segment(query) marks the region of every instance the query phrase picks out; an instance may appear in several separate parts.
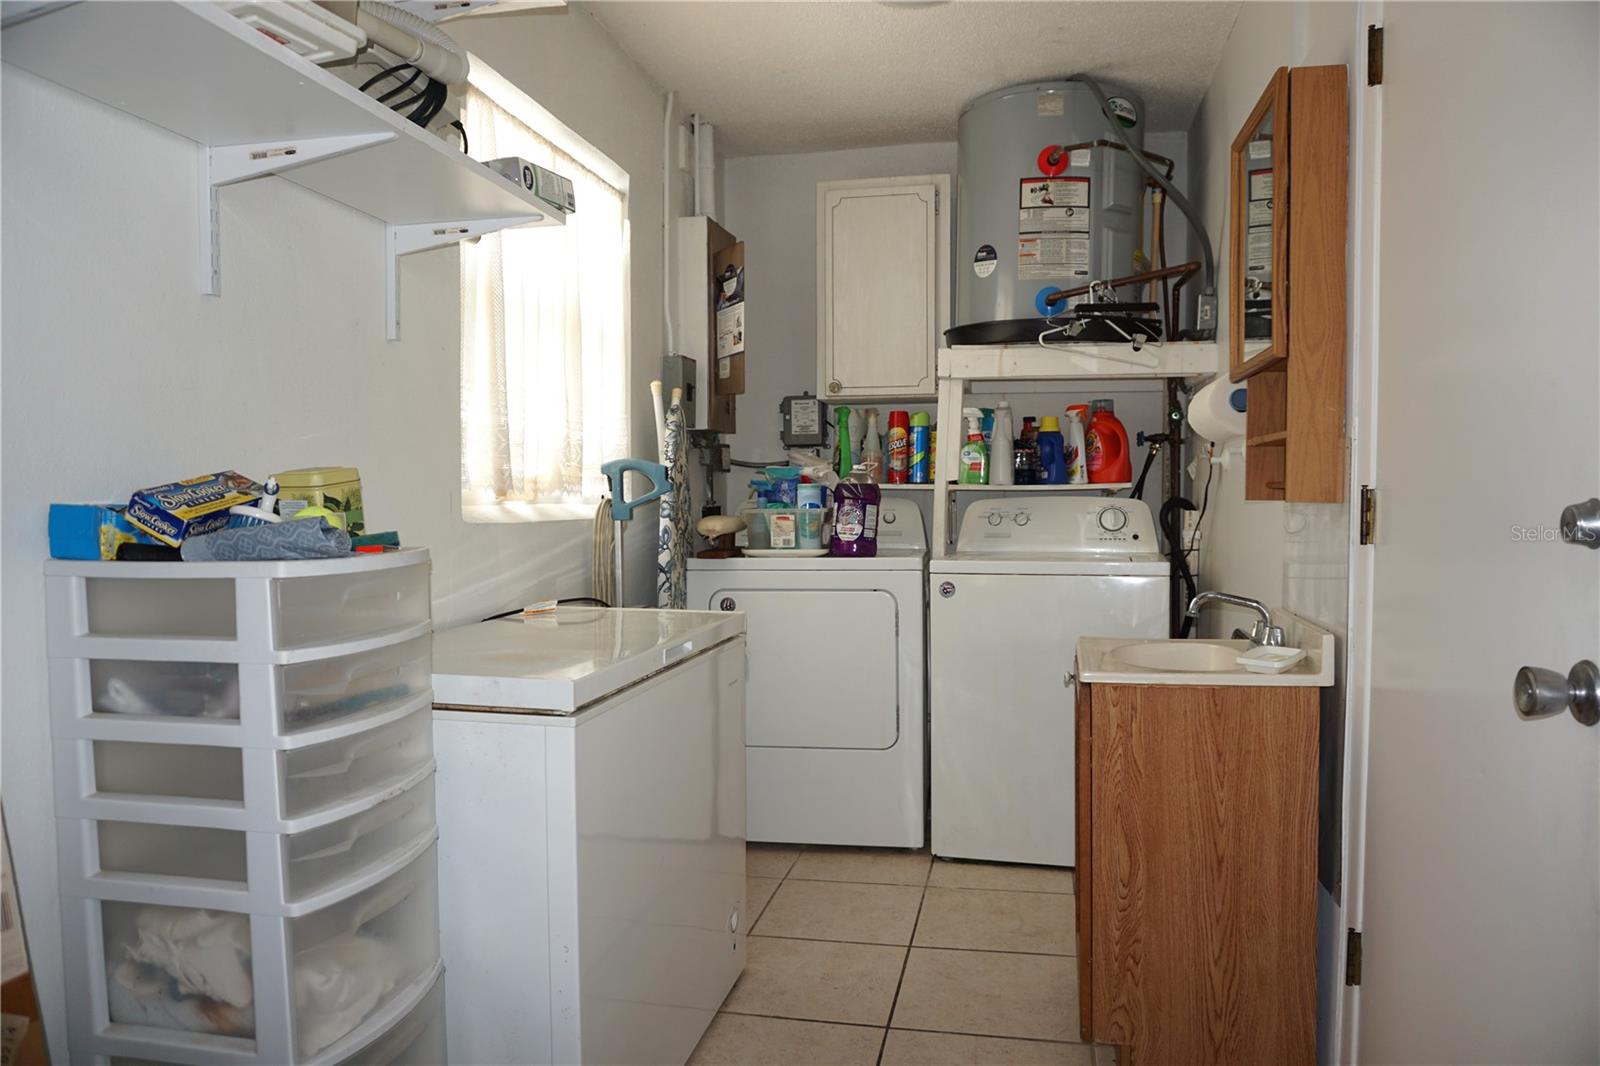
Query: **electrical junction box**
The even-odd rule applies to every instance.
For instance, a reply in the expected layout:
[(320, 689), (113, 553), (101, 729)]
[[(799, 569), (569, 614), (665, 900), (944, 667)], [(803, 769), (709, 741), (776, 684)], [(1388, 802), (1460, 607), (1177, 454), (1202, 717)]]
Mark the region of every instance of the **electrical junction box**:
[(570, 180), (548, 169), (518, 157), (506, 157), (488, 161), (484, 165), (509, 180), (520, 185), (554, 210), (565, 216), (576, 211), (574, 188)]
[(823, 447), (826, 443), (828, 405), (818, 397), (805, 393), (784, 397), (780, 404), (780, 411), (782, 420), (780, 434), (783, 445), (787, 448)]

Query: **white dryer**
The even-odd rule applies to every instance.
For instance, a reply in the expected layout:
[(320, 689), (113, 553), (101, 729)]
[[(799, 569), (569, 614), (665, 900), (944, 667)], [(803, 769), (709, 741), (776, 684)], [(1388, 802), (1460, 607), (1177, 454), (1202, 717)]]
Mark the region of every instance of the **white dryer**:
[(688, 606), (694, 610), (737, 611), (746, 614), (748, 661), (746, 733), (747, 838), (753, 841), (920, 848), (926, 840), (925, 738), (925, 613), (927, 538), (921, 512), (915, 502), (886, 490), (881, 508), (879, 550), (876, 558), (780, 557), (688, 560)]
[(1168, 636), (1168, 572), (1148, 505), (1139, 500), (1021, 495), (974, 502), (965, 512), (953, 553), (929, 563), (929, 637), (932, 851), (938, 856), (1057, 866), (1075, 866), (1074, 691), (1068, 681), (1079, 636)]

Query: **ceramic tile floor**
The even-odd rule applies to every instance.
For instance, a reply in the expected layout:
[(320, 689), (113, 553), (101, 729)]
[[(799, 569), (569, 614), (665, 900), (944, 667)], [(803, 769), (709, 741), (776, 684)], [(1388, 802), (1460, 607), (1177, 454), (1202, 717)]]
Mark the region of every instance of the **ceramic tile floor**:
[(746, 969), (689, 1061), (691, 1066), (1104, 1066), (1115, 1062), (1112, 1049), (1079, 1044), (1073, 874), (1066, 870), (935, 861), (925, 852), (751, 844), (747, 852), (747, 909), (752, 922)]

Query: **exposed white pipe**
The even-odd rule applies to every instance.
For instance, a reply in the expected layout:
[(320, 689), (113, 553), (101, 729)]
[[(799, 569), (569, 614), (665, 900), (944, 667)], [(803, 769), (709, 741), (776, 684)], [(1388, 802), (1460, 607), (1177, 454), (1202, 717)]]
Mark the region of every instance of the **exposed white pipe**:
[(715, 187), (714, 125), (697, 120), (696, 153), (695, 166), (697, 197), (697, 212), (716, 220), (715, 199)]
[(361, 0), (357, 7), (357, 25), (367, 33), (370, 42), (394, 54), (402, 60), (415, 66), (432, 80), (448, 85), (458, 85), (467, 81), (470, 65), (468, 53), (447, 34), (432, 23), (389, 3)]
[(692, 134), (692, 147), (694, 162), (692, 174), (693, 200), (694, 214), (698, 216), (704, 213), (703, 209), (701, 176), (699, 167), (701, 128), (700, 116), (695, 112), (690, 119)]
[(672, 237), (674, 225), (670, 194), (674, 167), (672, 146), (675, 91), (669, 91), (666, 96), (663, 124), (663, 185), (662, 189), (663, 233), (662, 274), (663, 308), (666, 336), (666, 356), (676, 352), (672, 306)]

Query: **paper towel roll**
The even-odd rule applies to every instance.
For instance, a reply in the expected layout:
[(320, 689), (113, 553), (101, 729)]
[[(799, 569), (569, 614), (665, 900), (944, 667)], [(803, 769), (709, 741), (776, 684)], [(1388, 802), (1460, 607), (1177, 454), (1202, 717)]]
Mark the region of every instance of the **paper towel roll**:
[(1246, 431), (1246, 418), (1245, 414), (1246, 386), (1223, 379), (1217, 379), (1203, 387), (1192, 397), (1188, 409), (1188, 421), (1194, 432), (1203, 439), (1219, 443), (1242, 437)]

